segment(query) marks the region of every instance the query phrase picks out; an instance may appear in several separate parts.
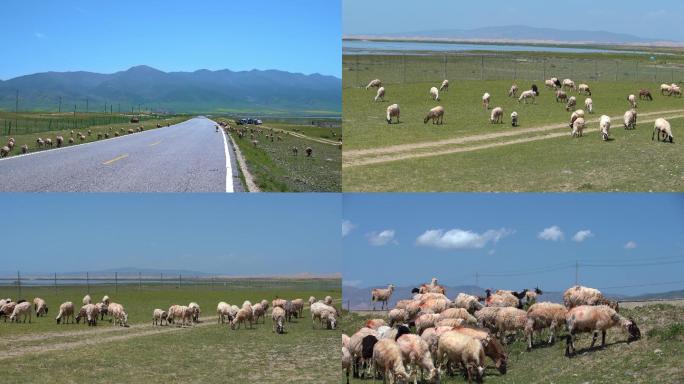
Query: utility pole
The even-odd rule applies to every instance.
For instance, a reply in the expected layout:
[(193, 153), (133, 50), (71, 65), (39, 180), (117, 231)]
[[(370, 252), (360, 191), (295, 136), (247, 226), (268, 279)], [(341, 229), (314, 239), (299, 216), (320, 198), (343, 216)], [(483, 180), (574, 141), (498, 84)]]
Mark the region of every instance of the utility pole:
[(61, 113), (62, 98), (60, 95), (59, 100), (59, 105), (58, 112)]
[(475, 274), (476, 286), (480, 287), (479, 286), (479, 274), (477, 271)]
[[(18, 129), (18, 105), (19, 91), (17, 88), (16, 92), (15, 105), (15, 130)], [(8, 133), (11, 134), (11, 132)]]
[(86, 102), (86, 113), (90, 112), (89, 111), (89, 100), (87, 97)]
[(576, 259), (575, 272), (575, 285), (578, 285), (578, 272), (579, 266), (578, 267), (578, 262)]

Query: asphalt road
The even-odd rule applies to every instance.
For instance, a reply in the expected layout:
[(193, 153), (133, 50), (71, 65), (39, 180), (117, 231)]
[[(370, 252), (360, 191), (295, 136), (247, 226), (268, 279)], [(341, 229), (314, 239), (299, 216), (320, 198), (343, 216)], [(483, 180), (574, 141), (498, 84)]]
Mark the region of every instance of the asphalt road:
[(7, 192), (237, 192), (243, 191), (233, 150), (222, 131), (216, 132), (214, 122), (204, 117), (197, 117), (169, 127), (155, 129), (91, 143), (0, 159), (0, 191)]

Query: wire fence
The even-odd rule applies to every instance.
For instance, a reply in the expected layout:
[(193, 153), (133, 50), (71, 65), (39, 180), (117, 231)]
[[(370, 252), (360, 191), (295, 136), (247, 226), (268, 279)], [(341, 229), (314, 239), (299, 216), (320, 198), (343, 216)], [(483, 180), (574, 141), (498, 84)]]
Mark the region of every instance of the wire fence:
[(181, 289), (224, 290), (248, 290), (271, 289), (314, 291), (321, 291), (340, 290), (342, 280), (333, 278), (288, 278), (266, 277), (236, 277), (214, 276), (191, 276), (180, 274), (166, 274), (162, 273), (158, 275), (122, 273), (102, 274), (92, 275), (88, 273), (76, 275), (60, 275), (56, 273), (49, 275), (22, 275), (19, 271), (16, 276), (6, 276), (0, 277), (0, 292), (10, 293), (15, 291), (17, 296), (21, 296), (23, 290), (34, 288), (43, 288), (52, 289), (56, 292), (63, 288), (78, 286), (83, 287), (88, 294), (92, 288), (109, 287), (117, 293), (119, 289), (160, 290), (171, 288)]
[(379, 78), (386, 84), (433, 82), (438, 83), (445, 79), (454, 80), (519, 80), (542, 81), (551, 77), (570, 78), (576, 81), (625, 81), (667, 83), (678, 83), (684, 81), (684, 65), (676, 63), (668, 63), (622, 59), (594, 58), (590, 59), (578, 58), (528, 56), (499, 54), (493, 55), (461, 53), (447, 53), (426, 55), (405, 54), (385, 55), (343, 55), (343, 88), (365, 87), (371, 79)]
[[(18, 135), (49, 131), (72, 130), (82, 130), (90, 127), (113, 124), (122, 124), (131, 122), (132, 115), (116, 114), (111, 114), (95, 116), (87, 114), (69, 114), (53, 115), (47, 114), (30, 117), (20, 112), (18, 114), (10, 113), (3, 113), (0, 117), (0, 136)], [(143, 115), (144, 116), (137, 116), (141, 124), (147, 121), (154, 121), (166, 116)]]

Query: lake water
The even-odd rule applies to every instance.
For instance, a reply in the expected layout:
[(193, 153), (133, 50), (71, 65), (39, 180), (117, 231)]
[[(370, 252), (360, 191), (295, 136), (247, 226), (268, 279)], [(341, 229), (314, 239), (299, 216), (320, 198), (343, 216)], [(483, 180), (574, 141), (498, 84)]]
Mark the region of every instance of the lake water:
[(428, 52), (449, 52), (472, 51), (505, 51), (509, 52), (522, 51), (545, 52), (578, 53), (604, 53), (608, 52), (625, 53), (633, 53), (648, 54), (648, 52), (640, 51), (621, 51), (606, 49), (559, 47), (527, 45), (512, 45), (478, 44), (446, 43), (432, 42), (375, 41), (361, 40), (343, 40), (343, 54), (376, 54), (397, 53), (401, 52), (419, 54), (423, 51)]

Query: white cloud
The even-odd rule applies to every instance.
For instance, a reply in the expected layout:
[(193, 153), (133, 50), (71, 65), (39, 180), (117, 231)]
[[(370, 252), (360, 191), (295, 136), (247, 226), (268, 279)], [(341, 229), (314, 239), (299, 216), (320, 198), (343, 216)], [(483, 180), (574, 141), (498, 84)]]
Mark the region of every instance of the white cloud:
[(488, 253), (490, 255), (494, 255), (496, 253), (495, 249), (491, 249)]
[(497, 230), (488, 230), (481, 234), (467, 230), (457, 229), (452, 229), (446, 232), (441, 229), (427, 230), (415, 240), (417, 245), (428, 246), (445, 249), (465, 249), (482, 248), (490, 242), (495, 243), (504, 237), (515, 232), (508, 229), (502, 228)]
[(587, 230), (581, 230), (576, 233), (573, 237), (572, 240), (576, 242), (582, 242), (587, 239), (594, 236), (594, 235), (590, 230), (586, 229)]
[(344, 237), (348, 235), (352, 230), (356, 228), (356, 225), (352, 223), (352, 222), (348, 220), (344, 220), (343, 222), (342, 220), (342, 236)]
[(538, 234), (538, 238), (544, 240), (555, 241), (559, 241), (564, 239), (564, 235), (560, 228), (555, 225), (550, 227), (546, 228)]
[(34, 36), (40, 39), (42, 39), (46, 37), (43, 33), (39, 32), (36, 32), (35, 31)]
[(374, 246), (382, 246), (386, 245), (390, 243), (398, 243), (395, 239), (395, 230), (387, 229), (380, 232), (372, 232), (367, 234), (368, 239), (370, 244)]
[(633, 241), (628, 241), (624, 246), (625, 249), (633, 249), (637, 248), (637, 243)]

